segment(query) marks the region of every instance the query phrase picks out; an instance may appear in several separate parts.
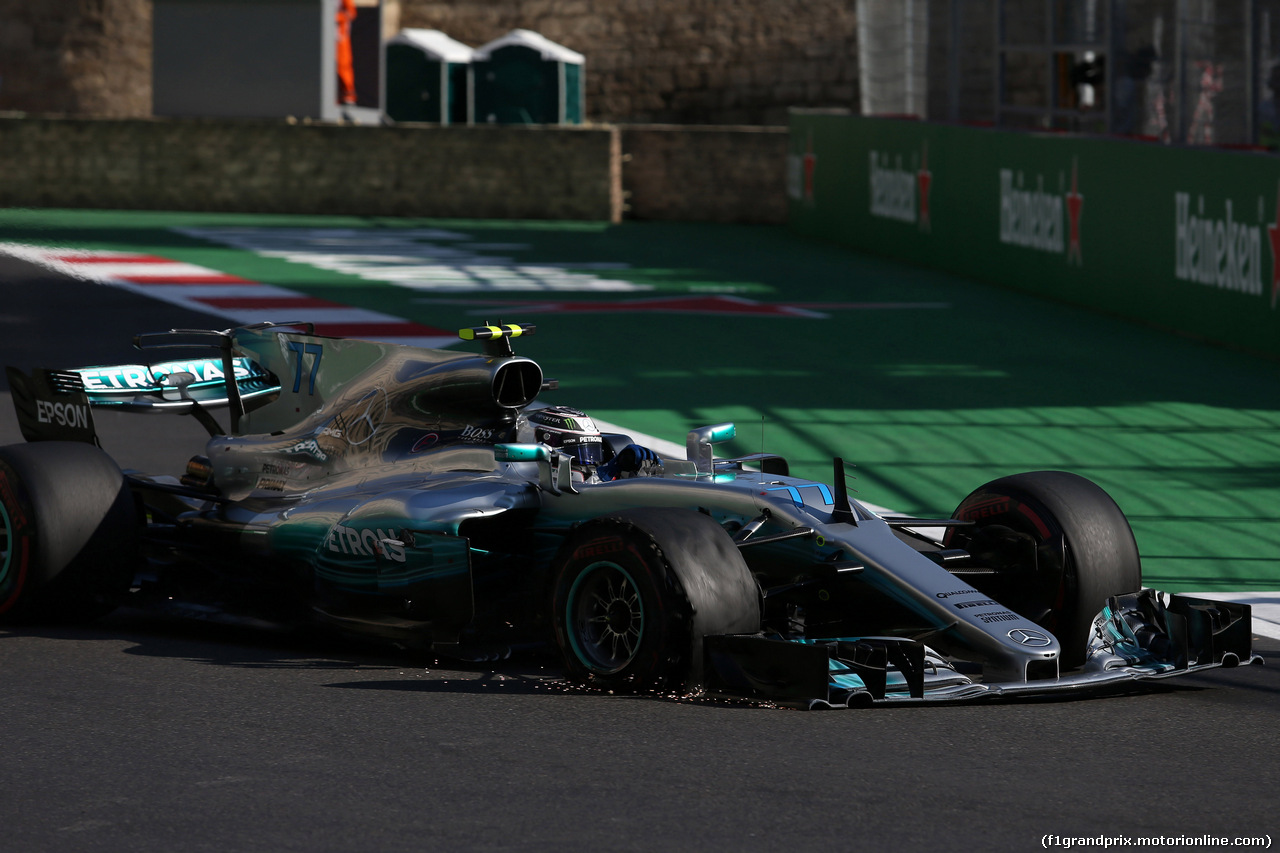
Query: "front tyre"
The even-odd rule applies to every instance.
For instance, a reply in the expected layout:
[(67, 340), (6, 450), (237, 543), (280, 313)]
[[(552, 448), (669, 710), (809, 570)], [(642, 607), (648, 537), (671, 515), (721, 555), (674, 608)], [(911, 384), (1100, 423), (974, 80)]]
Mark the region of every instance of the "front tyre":
[(760, 592), (731, 537), (709, 516), (687, 510), (655, 508), (634, 510), (585, 522), (569, 538), (555, 561), (552, 610), (556, 639), (570, 677), (579, 682), (616, 690), (659, 690), (695, 687), (701, 678), (702, 637), (715, 634), (754, 633), (760, 629)]
[(1072, 473), (1057, 471), (1038, 471), (1000, 478), (981, 486), (962, 501), (952, 517), (975, 522), (972, 527), (951, 529), (946, 540), (949, 546), (968, 549), (975, 557), (995, 570), (993, 574), (964, 576), (974, 587), (1051, 631), (1061, 642), (1063, 668), (1072, 668), (1083, 664), (1093, 621), (1109, 596), (1139, 591), (1142, 586), (1139, 552), (1129, 522), (1111, 497), (1099, 485)]
[(44, 442), (0, 447), (0, 622), (85, 621), (108, 613), (128, 590), (138, 563), (139, 539), (136, 508), (121, 471), (111, 458), (93, 445), (70, 442)]

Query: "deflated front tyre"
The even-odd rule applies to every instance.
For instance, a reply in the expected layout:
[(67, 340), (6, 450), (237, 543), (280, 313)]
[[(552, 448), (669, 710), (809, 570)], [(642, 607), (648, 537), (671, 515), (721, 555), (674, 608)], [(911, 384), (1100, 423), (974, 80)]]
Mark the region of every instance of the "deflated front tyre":
[(701, 677), (702, 643), (704, 635), (757, 632), (760, 627), (760, 597), (757, 585), (729, 535), (711, 518), (691, 510), (655, 509), (635, 510), (586, 522), (569, 537), (556, 562), (552, 607), (556, 639), (571, 679), (607, 689), (630, 690), (686, 689), (696, 687)]

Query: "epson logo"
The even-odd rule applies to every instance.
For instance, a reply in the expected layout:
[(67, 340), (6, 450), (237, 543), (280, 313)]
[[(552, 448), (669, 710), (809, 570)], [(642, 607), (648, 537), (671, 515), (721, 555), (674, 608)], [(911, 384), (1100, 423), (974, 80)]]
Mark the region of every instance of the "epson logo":
[(68, 427), (89, 429), (89, 408), (85, 405), (58, 403), (42, 400), (36, 400), (37, 420), (41, 423), (50, 423)]

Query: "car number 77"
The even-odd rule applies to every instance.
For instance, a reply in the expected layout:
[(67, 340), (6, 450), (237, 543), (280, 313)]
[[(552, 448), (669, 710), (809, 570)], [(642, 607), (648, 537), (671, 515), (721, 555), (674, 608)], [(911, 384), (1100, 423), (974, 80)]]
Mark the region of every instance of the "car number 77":
[(323, 348), (321, 344), (305, 343), (298, 341), (288, 341), (287, 348), (297, 354), (297, 361), (295, 367), (295, 379), (292, 391), (297, 394), (301, 385), (302, 378), (304, 354), (311, 354), (315, 356), (310, 370), (307, 395), (314, 395), (316, 379), (323, 354)]

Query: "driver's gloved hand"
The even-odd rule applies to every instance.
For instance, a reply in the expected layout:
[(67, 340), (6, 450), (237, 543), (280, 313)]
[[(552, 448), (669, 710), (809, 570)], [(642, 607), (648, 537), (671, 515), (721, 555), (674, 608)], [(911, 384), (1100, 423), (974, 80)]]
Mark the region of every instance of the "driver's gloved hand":
[(650, 467), (660, 467), (662, 463), (661, 458), (651, 449), (635, 444), (629, 444), (618, 453), (612, 460), (599, 466), (597, 470), (600, 479), (605, 481), (617, 479), (625, 473), (632, 474)]

